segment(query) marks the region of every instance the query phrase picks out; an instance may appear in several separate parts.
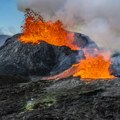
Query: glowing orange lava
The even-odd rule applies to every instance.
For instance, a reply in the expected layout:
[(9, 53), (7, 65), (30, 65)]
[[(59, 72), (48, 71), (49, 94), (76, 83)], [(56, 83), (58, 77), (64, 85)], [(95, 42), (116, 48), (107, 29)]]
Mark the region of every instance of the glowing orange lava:
[(82, 79), (98, 80), (96, 79), (110, 79), (115, 78), (114, 76), (110, 74), (110, 70), (109, 69), (111, 64), (110, 57), (107, 53), (102, 53), (97, 51), (97, 54), (96, 55), (92, 55), (88, 53), (87, 54), (85, 50), (84, 52), (85, 52), (86, 59), (81, 60), (79, 63), (72, 65), (72, 67), (57, 75), (49, 77), (44, 77), (43, 80), (53, 80), (53, 79), (57, 80), (69, 77), (70, 76), (83, 78)]
[(110, 73), (109, 68), (111, 64), (110, 60), (105, 60), (103, 56), (101, 55), (97, 55), (99, 56), (92, 56), (86, 57), (86, 58), (85, 60), (81, 60), (80, 63), (74, 65), (72, 66), (76, 66), (77, 72), (76, 72), (72, 75), (75, 77), (79, 76), (84, 79), (89, 79), (87, 78), (96, 79), (103, 79), (114, 78), (114, 76), (110, 75)]
[(24, 43), (29, 43), (38, 44), (42, 42), (40, 41), (43, 41), (55, 46), (66, 46), (72, 49), (72, 50), (76, 50), (80, 49), (74, 44), (74, 34), (72, 33), (68, 33), (63, 27), (63, 25), (61, 21), (59, 21), (59, 20), (54, 23), (50, 21), (46, 22), (43, 20), (41, 16), (35, 13), (28, 9), (26, 12), (26, 17), (24, 26), (22, 27), (23, 29), (23, 33), (20, 37), (20, 41)]
[[(54, 23), (50, 21), (46, 22), (45, 22), (41, 16), (35, 13), (28, 9), (27, 11), (26, 9), (26, 17), (24, 26), (22, 27), (23, 29), (23, 33), (19, 38), (21, 42), (25, 43), (40, 44), (42, 40), (43, 41), (46, 42), (49, 44), (56, 46), (66, 46), (72, 49), (73, 50), (79, 50), (80, 48), (75, 45), (74, 42), (74, 34), (72, 33), (67, 32), (63, 27), (63, 24), (59, 20)], [(87, 58), (82, 60), (78, 63), (73, 65), (72, 67), (65, 71), (57, 75), (51, 77), (43, 78), (45, 80), (56, 79), (60, 79), (65, 78), (71, 76), (77, 77), (80, 76), (81, 78), (88, 79), (99, 79), (103, 78), (104, 79), (109, 78), (113, 78), (115, 77), (110, 74), (109, 68), (111, 64), (109, 55), (107, 59), (105, 59), (106, 54), (101, 54), (101, 53), (97, 51), (98, 52), (97, 55), (91, 55), (90, 53), (83, 50), (86, 57)]]

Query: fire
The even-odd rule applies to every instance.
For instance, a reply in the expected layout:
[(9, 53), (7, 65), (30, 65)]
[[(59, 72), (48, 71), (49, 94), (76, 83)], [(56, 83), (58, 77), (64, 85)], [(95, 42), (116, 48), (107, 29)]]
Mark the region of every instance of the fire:
[(20, 41), (24, 43), (28, 43), (39, 44), (43, 41), (48, 43), (49, 44), (56, 46), (66, 46), (72, 49), (73, 50), (79, 50), (79, 46), (78, 48), (77, 45), (74, 44), (74, 34), (72, 33), (67, 32), (64, 28), (62, 22), (60, 21), (59, 20), (54, 23), (51, 21), (49, 21), (45, 22), (41, 16), (28, 9), (26, 11), (26, 17), (24, 26), (22, 28), (23, 33), (20, 37)]
[[(28, 9), (27, 11), (26, 9), (26, 17), (24, 26), (22, 27), (23, 29), (23, 33), (20, 37), (20, 41), (24, 43), (40, 44), (43, 41), (55, 46), (65, 46), (70, 48), (73, 50), (79, 50), (80, 48), (76, 45), (73, 43), (75, 42), (74, 38), (74, 34), (66, 31), (63, 26), (62, 22), (60, 21), (59, 20), (53, 23), (52, 21), (44, 21), (42, 17), (39, 15)], [(83, 50), (86, 57), (86, 59), (81, 60), (79, 63), (75, 64), (70, 68), (62, 73), (59, 74), (51, 77), (46, 77), (42, 79), (46, 80), (55, 79), (60, 79), (65, 78), (71, 76), (76, 77), (80, 77), (84, 79), (100, 79), (104, 78), (105, 79), (109, 78), (113, 78), (115, 77), (111, 75), (109, 70), (110, 64), (111, 66), (110, 56), (108, 56), (104, 53), (102, 53), (99, 51), (93, 50), (93, 53), (97, 53), (96, 55), (94, 54), (89, 53), (90, 51)], [(107, 56), (107, 59), (105, 57)]]
[(110, 59), (110, 55), (106, 52), (97, 51), (93, 50), (94, 52), (93, 54), (89, 53), (85, 50), (84, 52), (86, 59), (81, 60), (79, 63), (72, 65), (72, 67), (62, 73), (59, 74), (54, 76), (48, 77), (44, 77), (43, 80), (50, 80), (57, 79), (55, 80), (66, 78), (70, 76), (77, 77), (79, 77), (83, 79), (89, 79), (93, 80), (102, 79), (109, 79), (116, 78), (112, 75), (111, 75), (109, 70), (111, 63)]
[(94, 79), (104, 79), (102, 78), (106, 79), (110, 78), (114, 78), (114, 76), (110, 75), (110, 73), (109, 68), (111, 64), (110, 60), (105, 60), (103, 56), (101, 55), (97, 55), (99, 56), (87, 56), (85, 60), (81, 60), (80, 63), (74, 65), (72, 66), (76, 66), (77, 72), (76, 72), (72, 75), (75, 77), (79, 76), (84, 79), (89, 79), (87, 78)]

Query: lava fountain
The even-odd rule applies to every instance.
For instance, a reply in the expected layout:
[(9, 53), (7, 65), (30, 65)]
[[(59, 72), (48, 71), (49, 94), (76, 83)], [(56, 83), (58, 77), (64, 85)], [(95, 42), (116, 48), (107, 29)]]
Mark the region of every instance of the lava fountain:
[(23, 34), (19, 37), (21, 38), (19, 38), (21, 42), (26, 43), (40, 44), (43, 41), (49, 44), (56, 46), (65, 46), (71, 48), (73, 50), (77, 50), (81, 49), (76, 45), (75, 46), (74, 39), (74, 33), (67, 32), (64, 28), (62, 22), (59, 20), (55, 22), (49, 21), (44, 21), (42, 17), (38, 14), (28, 9), (26, 10), (25, 19), (25, 23), (23, 27), (22, 25), (22, 32)]
[(73, 65), (72, 66), (72, 67), (65, 71), (57, 75), (49, 77), (44, 77), (43, 80), (51, 80), (55, 79), (57, 80), (65, 78), (72, 76), (75, 77), (79, 77), (85, 80), (86, 79), (92, 80), (103, 79), (105, 80), (110, 79), (116, 78), (114, 76), (110, 74), (110, 70), (109, 70), (111, 63), (110, 58), (110, 54), (109, 56), (108, 52), (96, 50), (92, 50), (94, 51), (94, 53), (90, 53), (85, 50), (83, 50), (85, 55), (85, 59), (83, 59), (77, 63)]
[(94, 79), (104, 79), (113, 78), (115, 77), (111, 75), (109, 70), (111, 63), (110, 59), (109, 59), (110, 57), (106, 59), (104, 57), (102, 54), (99, 54), (95, 56), (87, 54), (86, 56), (85, 54), (86, 58), (87, 59), (82, 60), (77, 64), (73, 65), (74, 68), (74, 66), (76, 67), (76, 71), (73, 75), (74, 77), (78, 77), (79, 76), (84, 79), (89, 79), (87, 78)]
[[(49, 21), (44, 21), (42, 17), (38, 14), (28, 9), (26, 10), (25, 19), (25, 23), (23, 27), (22, 25), (22, 31), (23, 33), (19, 38), (21, 42), (26, 43), (39, 44), (43, 41), (49, 44), (56, 46), (65, 46), (71, 48), (71, 50), (78, 50), (80, 49), (75, 43), (74, 37), (74, 33), (71, 33), (65, 30), (61, 21), (59, 20), (55, 22)], [(85, 59), (84, 59), (73, 65), (67, 70), (57, 75), (49, 77), (45, 77), (41, 79), (45, 80), (58, 79), (66, 78), (70, 76), (76, 77), (80, 77), (84, 79), (102, 79), (113, 78), (115, 77), (110, 74), (110, 70), (109, 69), (111, 64), (110, 57), (106, 52), (102, 52), (99, 50), (97, 50), (97, 51), (93, 49), (93, 53), (91, 55), (90, 51), (88, 51), (84, 49), (82, 49), (84, 51)]]

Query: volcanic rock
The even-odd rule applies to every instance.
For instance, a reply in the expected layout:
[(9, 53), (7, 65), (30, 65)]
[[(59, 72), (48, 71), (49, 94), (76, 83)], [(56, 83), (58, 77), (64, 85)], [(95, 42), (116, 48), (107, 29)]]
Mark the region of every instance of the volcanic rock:
[[(48, 44), (44, 42), (40, 44), (36, 45), (28, 44), (24, 44), (19, 41), (18, 38), (21, 35), (19, 34), (9, 38), (8, 38), (4, 45), (0, 47), (0, 120), (120, 120), (120, 79), (116, 79), (96, 80), (92, 81), (91, 79), (85, 81), (84, 79), (70, 77), (65, 79), (55, 80), (40, 80), (42, 79), (34, 80), (28, 79), (27, 75), (28, 76), (35, 75), (47, 75), (51, 74), (52, 75), (60, 72), (67, 68), (84, 57), (83, 51), (73, 51), (66, 47), (58, 47)], [(91, 40), (88, 37), (81, 34), (75, 33), (75, 39), (78, 44), (81, 48), (97, 48), (97, 45)], [(119, 55), (115, 55), (111, 58), (118, 58), (119, 58)]]
[(33, 81), (26, 83), (11, 84), (4, 87), (0, 85), (0, 120), (119, 120), (120, 118), (120, 81), (119, 79), (109, 80), (101, 80), (88, 82), (84, 82), (84, 80), (80, 80), (79, 78), (74, 78), (70, 77), (72, 78), (63, 79), (58, 81), (44, 81), (40, 80), (35, 82), (36, 81)]
[[(69, 68), (71, 65), (84, 57), (84, 55), (82, 51), (73, 51), (69, 48), (65, 47), (59, 47), (47, 44), (48, 43), (43, 42), (40, 44), (36, 45), (28, 44), (24, 44), (20, 42), (18, 38), (19, 38), (20, 34), (17, 34), (12, 37), (7, 39), (4, 45), (0, 47), (0, 75), (20, 75), (25, 76), (38, 75), (42, 76), (49, 75), (53, 75)], [(88, 37), (82, 34), (76, 33), (75, 34), (75, 40), (77, 43), (81, 48), (88, 47), (88, 48), (91, 47), (97, 48), (97, 45)], [(79, 58), (78, 56), (79, 53)]]
[(1, 75), (0, 78), (0, 85), (3, 86), (15, 84), (21, 83), (25, 83), (31, 81), (27, 78), (22, 76), (18, 76), (6, 75), (7, 76)]

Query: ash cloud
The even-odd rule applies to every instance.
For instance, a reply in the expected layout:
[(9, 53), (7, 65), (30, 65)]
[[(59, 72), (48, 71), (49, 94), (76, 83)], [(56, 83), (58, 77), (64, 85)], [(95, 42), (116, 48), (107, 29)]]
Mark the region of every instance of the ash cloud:
[(120, 0), (114, 0), (116, 1), (110, 0), (64, 0), (18, 0), (18, 9), (22, 11), (23, 11), (27, 8), (29, 8), (40, 13), (44, 18), (46, 20), (50, 20), (50, 19), (54, 21), (59, 19), (63, 22), (65, 27), (69, 30), (76, 32), (80, 32), (85, 34), (91, 37), (100, 47), (104, 47), (115, 51), (120, 51), (120, 22), (119, 24), (120, 18), (120, 13), (119, 15), (120, 7)]

